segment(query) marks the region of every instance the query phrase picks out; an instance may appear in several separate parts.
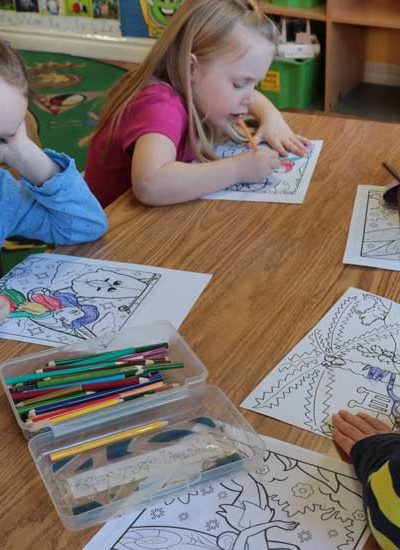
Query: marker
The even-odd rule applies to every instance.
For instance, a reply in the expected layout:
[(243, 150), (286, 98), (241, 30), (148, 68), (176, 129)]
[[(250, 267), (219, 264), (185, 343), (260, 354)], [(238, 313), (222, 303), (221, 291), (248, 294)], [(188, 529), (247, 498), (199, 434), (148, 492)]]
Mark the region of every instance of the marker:
[(244, 134), (254, 152), (258, 152), (258, 147), (251, 133), (244, 120), (239, 118), (238, 123)]
[(168, 421), (161, 420), (151, 423), (142, 425), (123, 431), (98, 438), (92, 440), (81, 444), (76, 445), (54, 452), (50, 454), (50, 460), (53, 462), (67, 458), (68, 458), (82, 452), (95, 449), (99, 447), (108, 445), (134, 437), (157, 431), (168, 425)]

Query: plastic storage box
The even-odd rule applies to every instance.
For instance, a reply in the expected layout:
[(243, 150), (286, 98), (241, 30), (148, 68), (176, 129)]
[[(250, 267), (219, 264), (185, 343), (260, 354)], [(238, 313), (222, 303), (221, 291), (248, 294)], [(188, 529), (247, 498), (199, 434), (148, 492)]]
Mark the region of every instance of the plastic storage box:
[(294, 8), (298, 8), (309, 9), (325, 3), (325, 0), (269, 0), (271, 4)]
[(307, 108), (315, 99), (318, 94), (320, 86), (320, 73), (321, 59), (319, 55), (315, 57), (298, 61), (298, 60), (274, 58), (266, 77), (258, 84), (258, 89), (270, 99), (277, 108), (295, 108), (300, 109)]
[[(35, 463), (57, 511), (66, 529), (79, 530), (129, 512), (133, 506), (150, 504), (156, 498), (180, 491), (187, 491), (193, 484), (240, 470), (251, 471), (262, 461), (263, 447), (261, 439), (220, 389), (206, 384), (207, 369), (171, 325), (167, 322), (157, 322), (135, 328), (128, 332), (106, 336), (87, 342), (85, 346), (60, 348), (26, 356), (4, 363), (1, 370), (1, 379), (18, 423), (29, 441), (29, 448)], [(60, 423), (34, 434), (21, 421), (4, 379), (35, 370), (50, 360), (73, 355), (94, 353), (162, 341), (169, 341), (169, 357), (185, 362), (185, 368), (169, 372), (169, 381), (180, 382), (178, 387), (128, 402), (72, 420)], [(115, 440), (115, 434), (124, 435), (122, 439)], [(138, 428), (144, 432), (139, 435)]]

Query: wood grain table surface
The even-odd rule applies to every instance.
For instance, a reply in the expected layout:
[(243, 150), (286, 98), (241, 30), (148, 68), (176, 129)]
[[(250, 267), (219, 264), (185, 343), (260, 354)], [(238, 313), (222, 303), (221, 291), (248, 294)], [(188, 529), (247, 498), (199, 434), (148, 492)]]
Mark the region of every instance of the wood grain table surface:
[[(400, 302), (400, 273), (342, 264), (342, 260), (357, 184), (386, 185), (391, 179), (381, 167), (381, 160), (397, 163), (400, 152), (400, 134), (398, 125), (331, 117), (290, 113), (285, 116), (295, 131), (313, 139), (323, 139), (325, 142), (303, 205), (202, 200), (177, 206), (154, 208), (139, 205), (128, 192), (107, 208), (111, 229), (104, 238), (94, 243), (57, 249), (60, 253), (102, 259), (151, 265), (213, 274), (211, 281), (181, 326), (180, 332), (209, 369), (209, 383), (218, 385), (237, 406), (255, 386), (296, 344), (349, 287), (356, 287)], [(76, 533), (64, 529), (33, 463), (24, 439), (9, 409), (6, 398), (2, 393), (0, 397), (0, 485), (1, 489), (0, 548), (23, 550), (74, 550), (82, 547), (99, 528), (93, 528)], [(288, 442), (334, 456), (338, 454), (330, 440), (258, 414), (241, 409), (242, 413), (259, 433), (282, 439)], [(44, 349), (40, 346), (5, 340), (0, 342), (0, 360)], [(376, 548), (372, 542), (367, 548)]]

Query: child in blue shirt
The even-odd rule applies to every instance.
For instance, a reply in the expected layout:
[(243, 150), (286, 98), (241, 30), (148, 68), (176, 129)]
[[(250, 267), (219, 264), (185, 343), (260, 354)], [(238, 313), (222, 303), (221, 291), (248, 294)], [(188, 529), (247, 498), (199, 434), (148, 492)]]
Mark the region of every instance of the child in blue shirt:
[(97, 239), (103, 235), (107, 229), (107, 222), (105, 214), (79, 173), (73, 160), (66, 155), (49, 150), (42, 151), (27, 135), (25, 123), (28, 101), (28, 83), (25, 68), (17, 53), (6, 42), (0, 41), (0, 164), (5, 163), (21, 175), (21, 179), (17, 180), (5, 168), (0, 168), (0, 247), (6, 237), (14, 235), (36, 239), (55, 244), (73, 244)]

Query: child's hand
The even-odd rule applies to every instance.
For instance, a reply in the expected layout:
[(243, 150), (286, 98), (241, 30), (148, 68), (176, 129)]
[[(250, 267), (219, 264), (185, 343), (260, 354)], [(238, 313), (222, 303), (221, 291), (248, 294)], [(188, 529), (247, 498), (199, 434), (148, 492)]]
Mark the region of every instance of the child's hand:
[(279, 168), (280, 164), (279, 156), (276, 152), (269, 149), (261, 149), (255, 152), (242, 153), (231, 158), (237, 163), (238, 171), (237, 183), (258, 183), (267, 177), (275, 168)]
[(282, 156), (287, 156), (289, 152), (298, 155), (305, 155), (311, 144), (309, 140), (302, 136), (294, 133), (285, 121), (279, 111), (275, 110), (273, 111), (268, 111), (268, 115), (263, 117), (260, 121), (260, 125), (254, 137), (257, 144), (261, 142), (266, 142), (276, 151)]
[(387, 425), (375, 418), (363, 413), (358, 413), (354, 415), (345, 410), (341, 410), (332, 416), (332, 420), (334, 429), (333, 434), (333, 438), (337, 445), (348, 455), (349, 455), (354, 444), (367, 437), (378, 434), (391, 433), (391, 431)]

